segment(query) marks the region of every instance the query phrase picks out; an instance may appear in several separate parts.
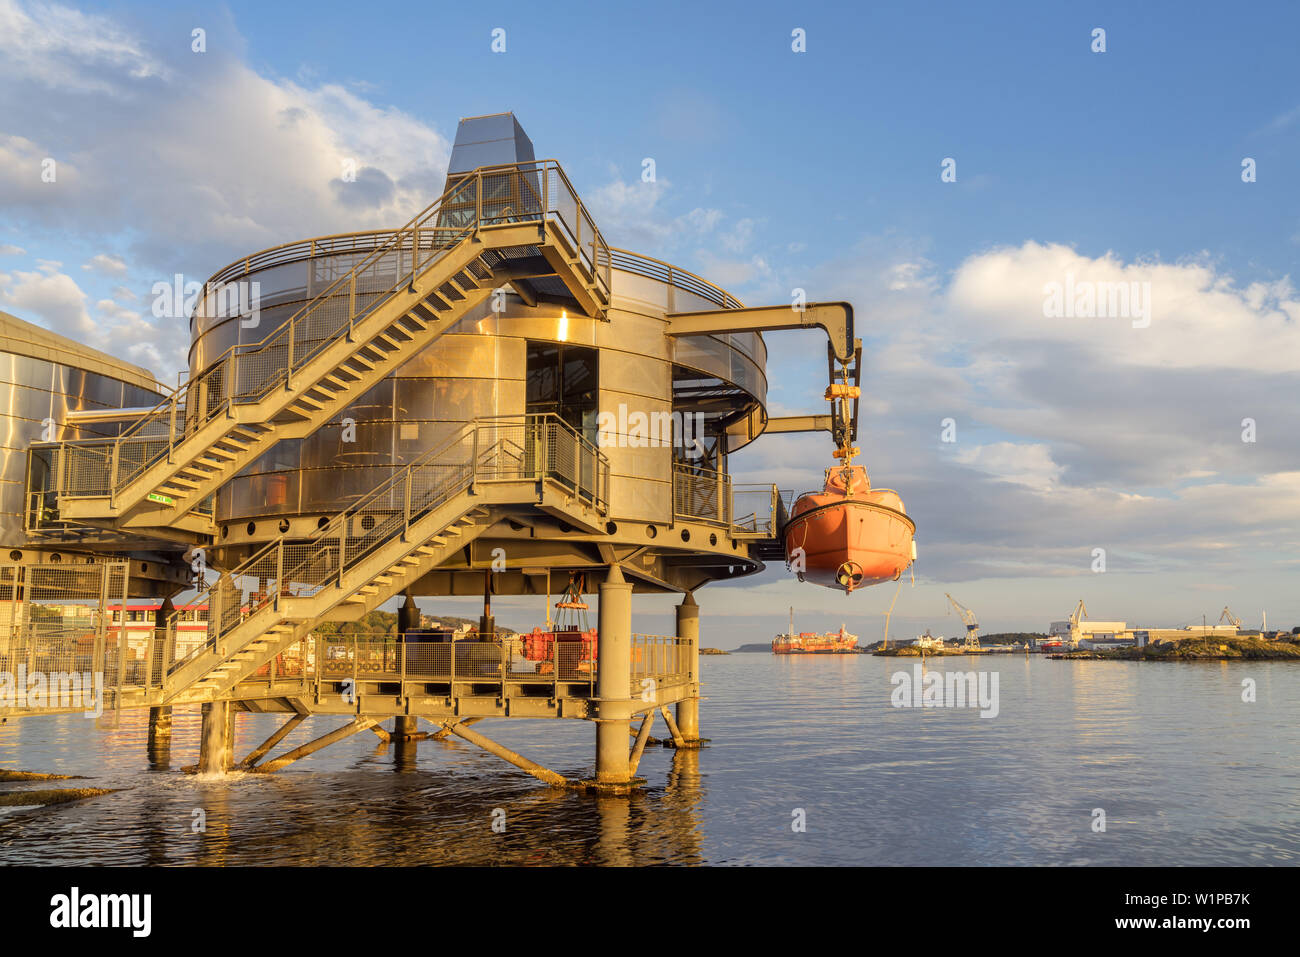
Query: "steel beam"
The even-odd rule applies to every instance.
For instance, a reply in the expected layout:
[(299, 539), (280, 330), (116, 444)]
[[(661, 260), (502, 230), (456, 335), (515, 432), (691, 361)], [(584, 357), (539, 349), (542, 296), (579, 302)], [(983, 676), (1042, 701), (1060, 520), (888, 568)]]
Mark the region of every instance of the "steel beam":
[(816, 432), (824, 431), (829, 433), (833, 432), (833, 416), (824, 414), (792, 416), (769, 418), (764, 429), (764, 434)]
[(652, 729), (654, 714), (654, 710), (650, 709), (645, 715), (637, 735), (636, 740), (629, 759), (629, 775), (634, 777)]
[(255, 773), (272, 773), (331, 744), (378, 724), (378, 719), (359, 716), (346, 725), (303, 745), (281, 757), (250, 769)]
[(730, 333), (772, 331), (820, 327), (827, 333), (836, 356), (843, 363), (851, 362), (855, 350), (853, 306), (846, 302), (807, 303), (802, 310), (790, 305), (715, 310), (668, 314), (667, 336), (710, 335)]
[(268, 753), (308, 716), (306, 713), (295, 713), (287, 721), (239, 763), (238, 768), (246, 770), (251, 769)]
[(469, 729), (464, 722), (449, 722), (443, 722), (444, 729), (521, 769), (554, 788), (567, 788), (569, 783), (562, 775), (527, 759), (490, 739)]

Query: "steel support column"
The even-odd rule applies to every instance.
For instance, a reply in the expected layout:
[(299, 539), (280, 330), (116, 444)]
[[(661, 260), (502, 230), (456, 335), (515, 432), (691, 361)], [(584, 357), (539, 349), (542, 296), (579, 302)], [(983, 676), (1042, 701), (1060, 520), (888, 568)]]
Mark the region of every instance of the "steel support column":
[(213, 701), (202, 706), (201, 740), (198, 770), (199, 774), (224, 773), (231, 765), (232, 746), (232, 723), (233, 719), (232, 706), (229, 701)]
[(676, 609), (676, 636), (687, 643), (677, 652), (686, 656), (685, 665), (691, 687), (691, 696), (676, 704), (676, 720), (682, 736), (688, 743), (699, 740), (699, 608), (691, 592), (687, 592)]
[(617, 564), (611, 566), (605, 581), (599, 586), (597, 695), (600, 701), (597, 722), (596, 781), (597, 785), (626, 785), (631, 779), (627, 747), (627, 736), (631, 711), (630, 688), (631, 650), (631, 607), (632, 585), (626, 581)]

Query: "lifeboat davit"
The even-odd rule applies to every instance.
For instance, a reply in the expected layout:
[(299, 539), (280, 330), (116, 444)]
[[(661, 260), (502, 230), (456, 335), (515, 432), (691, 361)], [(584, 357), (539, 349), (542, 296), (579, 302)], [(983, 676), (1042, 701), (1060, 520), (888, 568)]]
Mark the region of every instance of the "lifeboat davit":
[(828, 468), (823, 492), (805, 494), (796, 501), (783, 533), (787, 564), (796, 570), (800, 579), (851, 593), (856, 589), (898, 579), (915, 558), (914, 522), (908, 517), (898, 494), (890, 489), (872, 489), (865, 467), (844, 465)]

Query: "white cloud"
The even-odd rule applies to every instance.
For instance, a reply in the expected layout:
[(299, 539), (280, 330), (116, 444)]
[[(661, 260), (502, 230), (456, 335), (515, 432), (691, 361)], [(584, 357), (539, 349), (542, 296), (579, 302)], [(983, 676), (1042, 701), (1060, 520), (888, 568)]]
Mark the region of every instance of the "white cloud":
[(11, 312), (28, 313), (40, 318), (51, 330), (80, 341), (86, 341), (97, 333), (86, 306), (86, 295), (71, 277), (60, 273), (18, 271), (12, 275), (0, 274), (0, 300)]
[[(219, 43), (217, 25), (209, 30), (209, 52), (199, 57), (179, 42), (156, 50), (112, 24), (56, 6), (24, 9), (6, 2), (2, 16), (18, 28), (24, 47), (53, 56), (59, 68), (25, 70), (10, 54), (0, 91), (0, 153), (0, 201), (34, 228), (58, 234), (74, 225), (83, 236), (114, 237), (129, 221), (134, 241), (129, 259), (166, 276), (178, 271), (206, 276), (241, 255), (285, 241), (341, 231), (399, 225), (438, 196), (451, 146), (438, 131), (396, 108), (374, 103), (337, 84), (312, 85), (261, 75), (235, 55), (237, 35)], [(58, 159), (57, 183), (42, 183), (40, 161), (48, 156)], [(68, 142), (67, 114), (85, 118), (75, 142)], [(354, 162), (359, 174), (355, 182), (344, 181), (345, 162)]]
[[(968, 258), (954, 274), (947, 298), (953, 316), (966, 325), (977, 323), (1000, 338), (1077, 346), (1110, 363), (1152, 368), (1246, 369), (1260, 371), (1285, 371), (1300, 367), (1300, 299), (1288, 278), (1239, 286), (1232, 277), (1217, 270), (1207, 257), (1195, 262), (1123, 262), (1113, 254), (1090, 258), (1065, 245), (1028, 243)], [(1046, 318), (1043, 311), (1049, 283), (1068, 284), (1080, 289), (1084, 283), (1137, 286), (1150, 292), (1150, 326), (1134, 328), (1135, 319), (1123, 317), (1079, 318)]]
[(0, 256), (20, 256), (26, 254), (26, 250), (13, 244), (0, 244)]
[(1061, 466), (1052, 461), (1050, 448), (1046, 444), (999, 442), (960, 449), (957, 454), (957, 462), (973, 467), (997, 479), (1023, 485), (1033, 489), (1047, 490), (1056, 484), (1063, 470)]
[(57, 4), (35, 4), (21, 5), (13, 0), (0, 0), (0, 75), (21, 76), (48, 86), (82, 93), (107, 91), (117, 88), (121, 81), (165, 77), (168, 72), (162, 64), (145, 52), (141, 43), (129, 35), (109, 18), (85, 13)]
[(128, 271), (126, 263), (120, 256), (109, 254), (98, 254), (82, 266), (83, 270), (93, 271), (106, 275), (118, 276), (125, 275)]

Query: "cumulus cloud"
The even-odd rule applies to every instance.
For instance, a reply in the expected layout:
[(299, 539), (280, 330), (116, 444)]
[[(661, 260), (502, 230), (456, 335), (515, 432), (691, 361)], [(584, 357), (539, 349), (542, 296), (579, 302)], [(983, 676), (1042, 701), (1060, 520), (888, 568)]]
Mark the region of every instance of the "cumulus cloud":
[(86, 295), (71, 277), (61, 273), (20, 271), (13, 274), (0, 274), (0, 300), (10, 311), (32, 314), (41, 318), (52, 330), (84, 342), (97, 332), (86, 306)]
[[(75, 224), (80, 234), (114, 235), (129, 222), (132, 242), (123, 252), (127, 261), (165, 277), (177, 271), (202, 279), (239, 256), (281, 242), (327, 233), (400, 224), (438, 196), (451, 146), (441, 133), (400, 110), (374, 103), (337, 84), (300, 82), (261, 75), (240, 58), (235, 30), (215, 23), (209, 30), (207, 54), (197, 55), (179, 43), (160, 50), (116, 24), (54, 5), (26, 8), (5, 1), (2, 7), (0, 54), (0, 203), (31, 229), (57, 233)], [(42, 182), (40, 162), (47, 157), (58, 161), (56, 182)], [(71, 113), (86, 119), (74, 137), (62, 117)], [(350, 168), (359, 172), (354, 181), (343, 175)]]
[[(1269, 568), (1300, 556), (1300, 427), (1293, 410), (1300, 379), (1294, 291), (1288, 278), (1242, 283), (1204, 257), (1184, 262), (1124, 261), (1113, 254), (1088, 255), (1067, 246), (1030, 242), (970, 256), (945, 277), (917, 250), (879, 236), (866, 239), (847, 257), (818, 269), (803, 283), (821, 299), (845, 298), (858, 304), (859, 334), (867, 339), (860, 446), (875, 482), (900, 489), (923, 544), (919, 574), (936, 581), (1091, 576), (1092, 548), (1107, 548), (1111, 569), (1138, 574), (1241, 570), (1256, 561)], [(1150, 327), (1134, 328), (1130, 319), (1043, 317), (1044, 287), (1071, 274), (1079, 281), (1150, 282), (1154, 307)], [(783, 374), (768, 377), (785, 415), (823, 411), (819, 390), (825, 374), (824, 345), (796, 332), (766, 336)], [(830, 460), (828, 436), (764, 439), (734, 459), (739, 481), (775, 481), (791, 489), (808, 485), (807, 463)], [(943, 422), (953, 420), (956, 442), (943, 442)], [(1245, 419), (1254, 420), (1254, 441), (1243, 441)]]
[(85, 270), (92, 271), (107, 275), (116, 276), (125, 275), (128, 270), (126, 262), (119, 256), (110, 254), (98, 254), (81, 267)]

